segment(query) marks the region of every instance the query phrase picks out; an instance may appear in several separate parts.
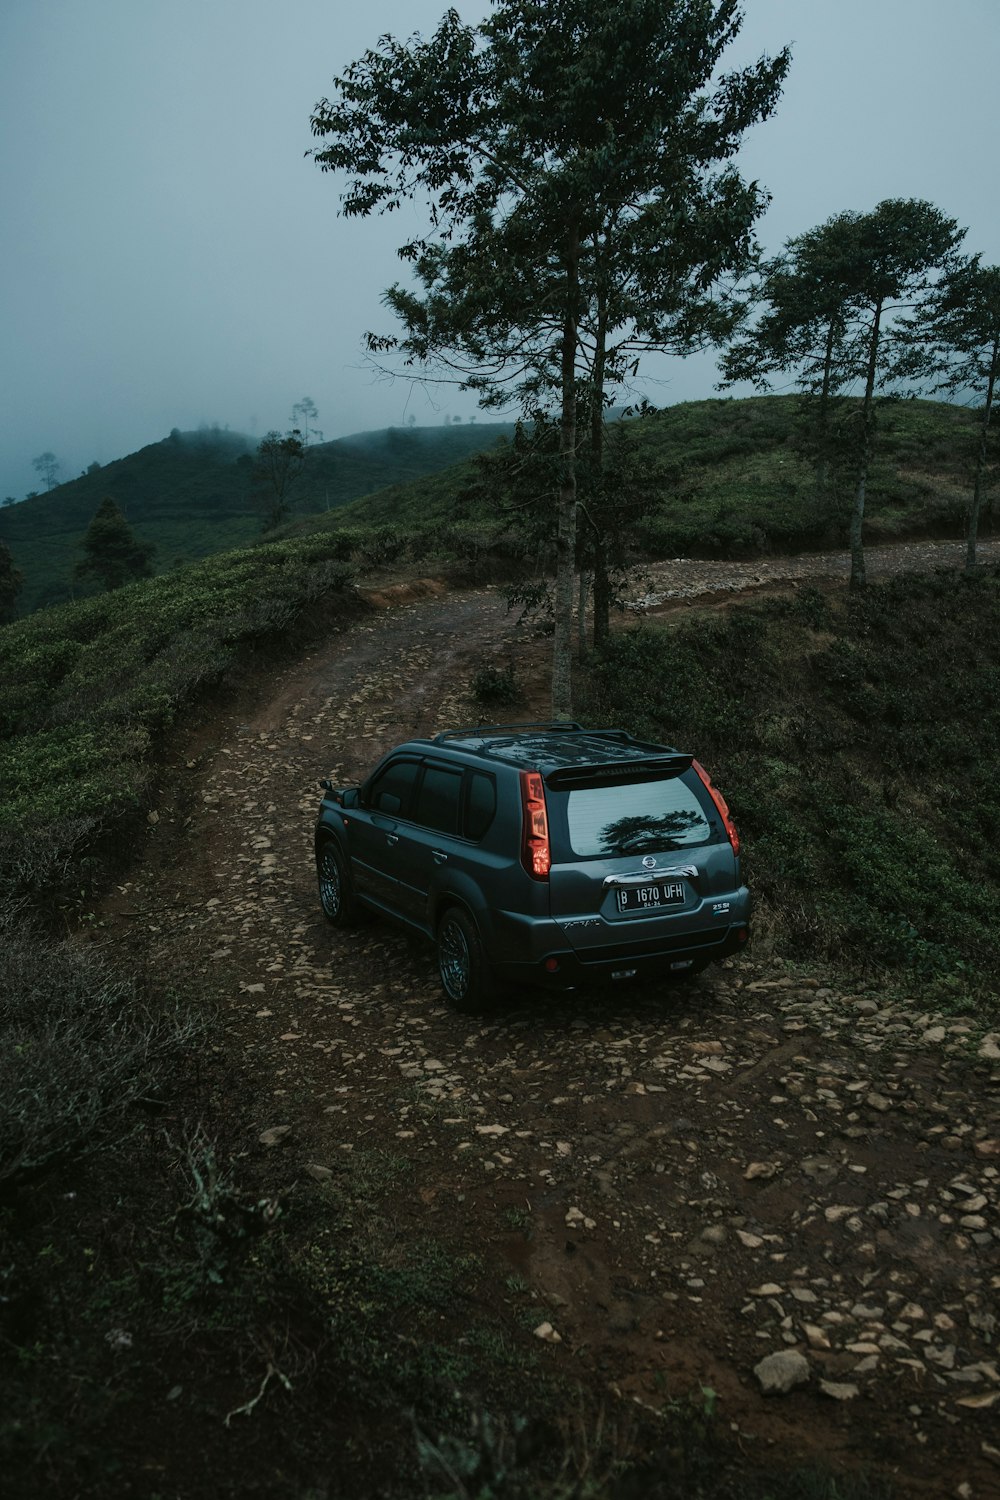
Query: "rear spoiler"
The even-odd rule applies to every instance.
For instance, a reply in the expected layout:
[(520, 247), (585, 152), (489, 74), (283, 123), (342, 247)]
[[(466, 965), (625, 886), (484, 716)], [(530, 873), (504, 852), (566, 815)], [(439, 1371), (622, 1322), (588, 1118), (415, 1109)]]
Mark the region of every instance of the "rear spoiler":
[(590, 786), (606, 785), (668, 779), (682, 774), (692, 766), (693, 755), (676, 752), (668, 755), (616, 762), (557, 768), (544, 777), (545, 784), (554, 791), (580, 789)]

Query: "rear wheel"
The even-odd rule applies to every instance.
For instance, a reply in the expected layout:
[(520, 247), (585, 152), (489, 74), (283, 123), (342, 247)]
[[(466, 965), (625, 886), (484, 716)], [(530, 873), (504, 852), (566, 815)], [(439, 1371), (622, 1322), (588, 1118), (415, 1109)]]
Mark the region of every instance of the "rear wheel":
[(344, 858), (337, 844), (330, 838), (320, 845), (317, 854), (317, 872), (320, 901), (325, 917), (333, 926), (350, 926), (355, 924), (359, 916), (359, 908), (350, 883), (350, 879)]
[(451, 1007), (466, 1013), (476, 1013), (488, 1008), (496, 996), (496, 985), (474, 922), (461, 908), (451, 907), (445, 913), (439, 925), (437, 935), (437, 953), (439, 976), (446, 997)]

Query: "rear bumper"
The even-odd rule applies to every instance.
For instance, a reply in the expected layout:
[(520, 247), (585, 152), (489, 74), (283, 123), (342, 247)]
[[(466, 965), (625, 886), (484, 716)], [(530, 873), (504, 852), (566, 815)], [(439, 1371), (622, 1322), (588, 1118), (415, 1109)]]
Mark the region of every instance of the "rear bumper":
[(499, 960), (493, 965), (498, 975), (508, 982), (561, 990), (593, 985), (599, 986), (639, 978), (665, 978), (742, 951), (749, 938), (749, 921), (740, 921), (725, 927), (715, 926), (642, 943), (610, 944), (580, 952), (564, 948), (555, 949), (541, 957), (528, 961)]

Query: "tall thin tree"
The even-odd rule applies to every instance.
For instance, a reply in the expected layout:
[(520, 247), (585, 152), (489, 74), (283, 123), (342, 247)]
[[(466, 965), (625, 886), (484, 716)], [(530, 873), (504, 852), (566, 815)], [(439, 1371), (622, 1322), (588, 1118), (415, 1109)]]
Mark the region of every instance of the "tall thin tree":
[(1000, 266), (983, 266), (978, 255), (957, 266), (939, 285), (919, 318), (908, 319), (908, 330), (917, 342), (919, 363), (940, 377), (936, 389), (952, 396), (961, 395), (976, 402), (981, 411), (974, 464), (974, 477), (966, 533), (966, 574), (974, 574), (977, 562), (977, 543), (987, 465), (989, 437), (1000, 369)]
[(689, 346), (725, 272), (742, 266), (751, 247), (751, 227), (767, 201), (755, 184), (745, 185), (730, 162), (746, 129), (773, 109), (789, 61), (787, 52), (720, 78), (719, 63), (743, 22), (737, 0), (498, 0), (488, 21), (471, 28), (450, 10), (429, 42), (383, 40), (338, 78), (336, 98), (317, 105), (311, 124), (325, 145), (313, 152), (321, 168), (351, 175), (341, 203), (347, 216), (387, 211), (420, 194), (429, 200), (430, 232), (401, 246), (400, 255), (414, 265), (419, 291), (394, 286), (385, 299), (405, 325), (402, 338), (372, 338), (375, 350), (400, 349), (404, 358), (478, 391), (483, 404), (502, 404), (514, 394), (528, 414), (556, 409), (559, 459), (552, 698), (555, 715), (570, 713), (580, 393), (586, 393), (589, 430), (608, 383), (627, 376), (645, 347)]

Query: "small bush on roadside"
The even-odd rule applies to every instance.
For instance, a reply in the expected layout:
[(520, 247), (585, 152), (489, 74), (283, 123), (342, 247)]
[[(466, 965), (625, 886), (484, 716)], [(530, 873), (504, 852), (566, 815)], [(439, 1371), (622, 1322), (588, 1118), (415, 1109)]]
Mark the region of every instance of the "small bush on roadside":
[(147, 1006), (133, 980), (116, 974), (97, 952), (69, 944), (42, 941), (34, 927), (9, 906), (0, 911), (0, 1195), (6, 1194), (99, 1145), (103, 1129), (139, 1099), (156, 1091), (159, 1066), (199, 1031), (196, 1022), (182, 1012), (157, 1014)]
[(522, 697), (522, 691), (517, 681), (513, 665), (499, 666), (493, 663), (487, 663), (477, 671), (472, 680), (472, 693), (476, 700), (484, 705), (510, 706), (519, 702)]

